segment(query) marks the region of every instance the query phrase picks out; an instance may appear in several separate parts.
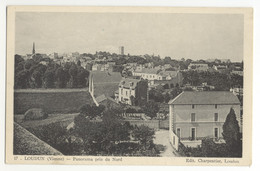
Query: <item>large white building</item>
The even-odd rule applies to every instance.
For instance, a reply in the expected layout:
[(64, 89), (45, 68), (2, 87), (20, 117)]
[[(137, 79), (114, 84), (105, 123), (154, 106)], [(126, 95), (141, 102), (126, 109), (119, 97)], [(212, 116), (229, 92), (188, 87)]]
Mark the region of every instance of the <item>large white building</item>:
[(169, 102), (169, 116), (170, 114), (169, 123), (169, 128), (170, 140), (174, 147), (178, 149), (178, 139), (186, 146), (191, 146), (195, 147), (201, 144), (201, 140), (206, 137), (212, 138), (217, 141), (221, 141), (223, 129), (222, 128), (227, 116), (232, 107), (235, 112), (237, 120), (239, 124), (241, 130), (240, 101), (232, 92), (224, 91), (205, 91), (201, 92), (191, 91), (185, 91)]

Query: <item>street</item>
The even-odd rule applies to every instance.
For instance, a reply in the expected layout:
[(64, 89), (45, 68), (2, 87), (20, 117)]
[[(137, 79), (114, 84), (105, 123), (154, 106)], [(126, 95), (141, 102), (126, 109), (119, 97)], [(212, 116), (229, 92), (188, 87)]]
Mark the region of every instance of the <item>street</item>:
[(155, 132), (155, 134), (154, 143), (158, 145), (163, 145), (164, 147), (164, 151), (161, 151), (161, 152), (160, 156), (165, 157), (173, 157), (177, 156), (173, 153), (173, 148), (170, 143), (169, 140), (169, 131), (167, 130), (161, 130), (163, 129), (160, 130)]

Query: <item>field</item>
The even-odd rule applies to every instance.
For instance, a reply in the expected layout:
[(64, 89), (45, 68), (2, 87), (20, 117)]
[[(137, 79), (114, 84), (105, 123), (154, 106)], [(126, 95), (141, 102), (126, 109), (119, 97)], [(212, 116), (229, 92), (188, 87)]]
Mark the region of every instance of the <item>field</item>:
[(87, 90), (88, 89), (54, 89), (48, 90), (50, 89), (38, 89), (30, 90), (26, 89), (28, 90), (15, 90), (14, 93), (14, 114), (24, 114), (28, 109), (35, 108), (40, 108), (44, 109), (47, 113), (73, 113), (78, 112), (79, 108), (84, 104), (92, 104), (94, 103), (91, 96)]

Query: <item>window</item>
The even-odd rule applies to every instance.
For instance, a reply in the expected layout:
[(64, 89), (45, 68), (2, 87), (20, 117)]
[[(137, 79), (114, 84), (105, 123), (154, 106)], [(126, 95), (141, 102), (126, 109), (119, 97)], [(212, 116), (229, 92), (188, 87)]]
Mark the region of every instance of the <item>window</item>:
[(179, 128), (177, 128), (177, 135), (180, 139), (181, 133), (181, 129)]
[(217, 109), (217, 104), (215, 104), (215, 109)]
[(218, 113), (215, 113), (214, 116), (214, 121), (217, 122), (218, 120)]
[(121, 89), (121, 95), (123, 95), (123, 89)]
[(191, 128), (191, 139), (192, 141), (196, 140), (196, 128)]
[(127, 97), (128, 93), (126, 90), (126, 95)]
[(193, 105), (192, 103), (192, 109), (196, 108), (195, 107), (194, 103)]
[(194, 122), (195, 120), (195, 113), (191, 113), (191, 122)]
[(219, 132), (218, 128), (214, 128), (214, 138), (217, 139), (219, 138)]

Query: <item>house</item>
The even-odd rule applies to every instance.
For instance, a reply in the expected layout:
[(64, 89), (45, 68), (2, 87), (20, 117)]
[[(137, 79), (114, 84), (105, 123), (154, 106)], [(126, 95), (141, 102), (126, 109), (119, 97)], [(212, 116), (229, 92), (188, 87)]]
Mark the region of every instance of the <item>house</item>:
[(111, 107), (115, 108), (120, 106), (119, 105), (113, 98), (109, 97), (107, 97), (107, 96), (103, 94), (95, 98), (97, 103), (99, 104), (97, 105), (102, 105), (106, 107)]
[(183, 77), (181, 72), (177, 71), (162, 71), (158, 73), (158, 78), (161, 78), (158, 80), (151, 80), (149, 86), (151, 86), (156, 85), (154, 84), (160, 85), (164, 84), (165, 85), (167, 84), (169, 88), (178, 87), (176, 86), (181, 86), (183, 82)]
[(213, 68), (217, 71), (223, 71), (227, 69), (227, 66), (225, 65), (213, 65)]
[(243, 88), (234, 87), (236, 88), (231, 88), (230, 91), (231, 92), (235, 95), (237, 96), (240, 95), (238, 96), (243, 96)]
[(139, 76), (144, 79), (149, 80), (157, 80), (163, 78), (159, 75), (158, 74), (159, 70), (158, 69), (148, 68), (144, 68), (140, 71), (137, 71), (137, 70), (133, 72), (133, 76)]
[(224, 91), (204, 91), (200, 92), (194, 91), (184, 91), (174, 99), (169, 102), (169, 127), (170, 141), (175, 148), (178, 149), (178, 139), (184, 146), (196, 147), (197, 145), (201, 145), (201, 140), (206, 137), (211, 138), (219, 142), (223, 141), (222, 132), (223, 132), (222, 128), (228, 114), (231, 108), (233, 108), (237, 117), (238, 122), (241, 130), (240, 103), (239, 99), (232, 92)]
[(204, 71), (207, 71), (209, 67), (208, 68), (208, 64), (204, 63), (190, 63), (189, 67), (188, 65), (188, 70)]
[(130, 78), (123, 78), (119, 84), (118, 89), (118, 102), (125, 103), (125, 104), (134, 105), (139, 104), (143, 101), (147, 101), (148, 91), (148, 82), (145, 80), (136, 79)]

